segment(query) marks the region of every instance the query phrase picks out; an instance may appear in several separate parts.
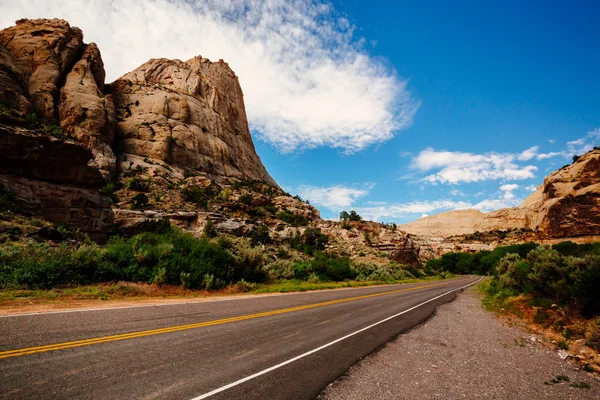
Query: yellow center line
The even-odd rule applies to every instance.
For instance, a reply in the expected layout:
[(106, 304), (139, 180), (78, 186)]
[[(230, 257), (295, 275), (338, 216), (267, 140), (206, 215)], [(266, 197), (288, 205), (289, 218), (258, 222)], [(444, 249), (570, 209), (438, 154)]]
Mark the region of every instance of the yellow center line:
[(187, 330), (242, 321), (247, 320), (299, 311), (365, 299), (404, 292), (422, 289), (448, 284), (447, 282), (433, 284), (409, 288), (352, 297), (299, 306), (288, 308), (240, 316), (183, 325), (113, 335), (67, 342), (44, 345), (26, 348), (3, 351), (0, 352), (0, 359), (22, 356), (26, 355), (73, 348), (109, 342), (118, 341), (148, 336)]

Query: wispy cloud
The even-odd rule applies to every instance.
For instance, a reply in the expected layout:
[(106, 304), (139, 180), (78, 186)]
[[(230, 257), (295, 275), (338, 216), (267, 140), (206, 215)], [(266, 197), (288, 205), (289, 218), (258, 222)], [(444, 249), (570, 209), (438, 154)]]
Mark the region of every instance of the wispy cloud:
[(396, 132), (409, 126), (419, 105), (407, 91), (407, 82), (399, 78), (389, 66), (369, 56), (360, 39), (354, 37), (355, 27), (336, 12), (331, 4), (315, 0), (245, 0), (233, 1), (211, 0), (111, 0), (70, 0), (67, 5), (64, 0), (0, 0), (0, 28), (12, 25), (19, 18), (60, 17), (83, 29), (86, 40), (98, 43), (104, 58), (108, 78), (112, 80), (155, 57), (187, 59), (200, 54), (213, 60), (225, 59), (238, 75), (243, 89), (251, 128), (264, 140), (284, 152), (323, 146), (339, 148), (349, 153), (391, 139)]
[(368, 195), (373, 186), (372, 184), (365, 184), (362, 188), (350, 187), (339, 185), (327, 187), (318, 187), (307, 185), (300, 186), (297, 191), (301, 197), (307, 199), (313, 204), (322, 206), (332, 211), (340, 211), (343, 209), (350, 208), (354, 203), (358, 199)]
[(569, 156), (574, 155), (580, 155), (585, 153), (591, 150), (596, 146), (600, 145), (600, 128), (597, 128), (589, 132), (585, 136), (581, 138), (567, 143), (567, 150)]

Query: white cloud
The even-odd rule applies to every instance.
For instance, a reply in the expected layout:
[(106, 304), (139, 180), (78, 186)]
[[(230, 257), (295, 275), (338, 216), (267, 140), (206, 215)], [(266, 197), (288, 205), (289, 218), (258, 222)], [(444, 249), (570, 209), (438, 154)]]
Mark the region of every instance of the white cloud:
[(419, 153), (412, 161), (412, 167), (422, 172), (439, 170), (435, 173), (424, 177), (422, 181), (434, 184), (439, 183), (457, 184), (490, 180), (519, 180), (533, 178), (537, 167), (533, 165), (524, 166), (516, 164), (519, 155), (508, 153), (498, 153), (490, 152), (482, 154), (476, 154), (461, 152), (437, 151), (432, 148), (427, 148)]
[(530, 192), (535, 192), (537, 190), (536, 186), (532, 184), (533, 185), (529, 185), (525, 187), (526, 190)]
[(513, 191), (519, 188), (519, 184), (506, 184), (501, 186), (500, 187), (500, 191), (504, 193), (503, 196), (504, 200), (510, 200), (515, 198)]
[(385, 64), (369, 56), (363, 46), (364, 41), (353, 38), (355, 27), (338, 15), (330, 4), (315, 0), (244, 0), (234, 1), (212, 0), (112, 0), (72, 0), (67, 3), (63, 0), (0, 0), (0, 29), (12, 25), (19, 18), (61, 17), (84, 31), (86, 41), (98, 43), (110, 81), (151, 59), (160, 57), (186, 59), (199, 55), (215, 60), (224, 59), (238, 75), (243, 91), (251, 128), (263, 139), (285, 152), (322, 146), (341, 148), (348, 152), (357, 151), (392, 138), (395, 131), (409, 127), (419, 104), (413, 100), (406, 88), (407, 82), (402, 80)]
[(569, 157), (573, 155), (581, 155), (591, 150), (596, 146), (600, 145), (600, 128), (597, 128), (587, 133), (587, 135), (579, 139), (573, 141), (567, 142), (567, 156)]
[(537, 160), (542, 160), (550, 158), (557, 156), (563, 156), (566, 154), (563, 152), (548, 152), (550, 153), (545, 153), (537, 154), (536, 157)]
[(369, 194), (369, 190), (374, 186), (368, 183), (364, 188), (355, 188), (342, 186), (340, 185), (328, 187), (317, 187), (306, 185), (301, 186), (298, 188), (298, 192), (301, 197), (307, 199), (313, 204), (319, 205), (333, 211), (340, 211), (343, 209), (351, 207), (356, 200)]
[(533, 158), (538, 154), (539, 146), (534, 146), (519, 154), (518, 159), (520, 161), (527, 161)]

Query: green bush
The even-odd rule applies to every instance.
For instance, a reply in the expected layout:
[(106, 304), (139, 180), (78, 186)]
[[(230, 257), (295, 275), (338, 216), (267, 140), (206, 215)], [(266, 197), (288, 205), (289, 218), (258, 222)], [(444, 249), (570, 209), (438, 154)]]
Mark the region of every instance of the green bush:
[(313, 255), (317, 251), (324, 250), (329, 241), (329, 237), (321, 232), (321, 230), (317, 228), (307, 228), (301, 235), (298, 231), (295, 236), (290, 239), (290, 246), (295, 249), (310, 255)]
[(141, 193), (137, 193), (136, 195), (131, 198), (131, 202), (132, 208), (137, 209), (145, 209), (148, 204), (149, 199), (148, 198), (145, 194)]
[(249, 237), (253, 246), (256, 246), (260, 244), (268, 244), (272, 242), (269, 232), (269, 228), (265, 225), (259, 225), (261, 224), (255, 226), (249, 234)]
[(237, 257), (219, 244), (172, 229), (165, 233), (146, 232), (127, 239), (117, 237), (110, 240), (104, 249), (94, 245), (84, 245), (72, 250), (66, 246), (53, 247), (43, 244), (32, 243), (24, 247), (8, 246), (0, 246), (0, 287), (20, 287), (38, 289), (45, 289), (66, 285), (113, 281), (142, 281), (177, 285), (182, 284), (191, 288), (206, 286), (205, 276), (212, 275), (211, 288), (237, 282), (241, 279), (260, 281), (264, 279), (262, 264), (246, 254)]
[(194, 203), (201, 208), (206, 209), (208, 206), (209, 200), (214, 199), (218, 194), (216, 189), (212, 184), (206, 187), (195, 185), (191, 185), (180, 190), (185, 201), (189, 202)]
[(289, 224), (293, 226), (306, 226), (310, 220), (304, 216), (299, 214), (295, 214), (288, 210), (284, 209), (276, 214), (276, 218)]
[(364, 263), (362, 264), (356, 264), (352, 266), (353, 274), (356, 278), (355, 279), (359, 281), (392, 281), (416, 278), (412, 273), (405, 269), (399, 264), (392, 263), (384, 266), (379, 266), (369, 263)]

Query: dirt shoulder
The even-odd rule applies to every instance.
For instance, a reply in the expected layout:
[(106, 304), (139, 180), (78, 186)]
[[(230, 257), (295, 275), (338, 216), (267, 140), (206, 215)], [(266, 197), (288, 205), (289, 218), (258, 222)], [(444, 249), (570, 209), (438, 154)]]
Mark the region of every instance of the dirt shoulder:
[(330, 385), (320, 396), (319, 400), (332, 399), (449, 399), (468, 398), (503, 399), (600, 399), (600, 381), (591, 374), (580, 370), (576, 364), (561, 359), (555, 350), (539, 342), (536, 337), (519, 328), (505, 325), (492, 314), (483, 309), (479, 295), (471, 291), (458, 295), (455, 301), (439, 307), (434, 316), (423, 324), (406, 333), (351, 368), (347, 375)]

